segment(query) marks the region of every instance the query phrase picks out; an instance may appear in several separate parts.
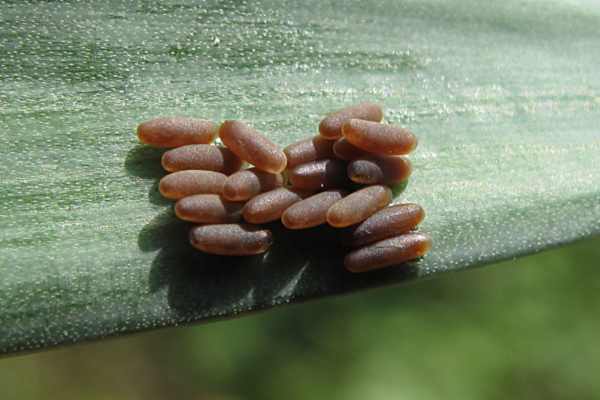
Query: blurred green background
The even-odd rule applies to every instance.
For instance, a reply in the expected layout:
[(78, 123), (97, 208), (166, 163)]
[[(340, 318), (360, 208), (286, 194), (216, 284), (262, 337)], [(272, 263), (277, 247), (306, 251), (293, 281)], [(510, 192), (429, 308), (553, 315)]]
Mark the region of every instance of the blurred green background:
[(172, 329), (0, 360), (0, 385), (3, 399), (61, 398), (65, 399), (154, 399), (175, 398), (198, 399), (463, 399), (468, 398), (587, 399), (598, 398), (600, 357), (598, 342), (600, 301), (600, 237), (544, 253), (478, 270), (444, 275), (434, 280), (358, 293), (348, 296), (280, 308), (244, 318), (184, 328)]

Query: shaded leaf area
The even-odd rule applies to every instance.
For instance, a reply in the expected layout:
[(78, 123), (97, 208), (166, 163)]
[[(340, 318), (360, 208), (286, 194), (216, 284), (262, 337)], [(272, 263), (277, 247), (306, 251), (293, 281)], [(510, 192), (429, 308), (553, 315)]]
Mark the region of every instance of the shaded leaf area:
[(89, 397), (114, 399), (214, 398), (223, 399), (355, 399), (397, 397), (417, 397), (424, 400), (479, 398), (498, 400), (521, 398), (537, 400), (596, 399), (600, 384), (595, 371), (600, 359), (597, 343), (600, 277), (597, 261), (600, 256), (600, 237), (534, 255), (459, 274), (446, 274), (436, 279), (403, 286), (365, 292), (360, 295), (330, 298), (293, 307), (283, 307), (248, 318), (242, 318), (183, 329), (171, 329), (83, 346), (73, 346), (59, 350), (3, 359), (0, 363), (0, 383), (5, 399), (38, 399), (60, 387), (62, 400), (76, 400)]
[[(0, 40), (2, 89), (0, 93), (0, 136), (1, 140), (0, 237), (0, 350), (7, 354), (159, 327), (223, 317), (298, 301), (431, 276), (506, 259), (597, 234), (600, 228), (600, 130), (600, 79), (596, 71), (600, 55), (597, 30), (600, 7), (585, 3), (509, 2), (484, 6), (468, 0), (448, 4), (387, 1), (374, 3), (216, 2), (108, 2), (92, 5), (76, 2), (30, 2), (26, 7), (8, 2), (1, 3)], [(416, 172), (396, 200), (422, 203), (428, 215), (421, 229), (432, 234), (434, 246), (429, 256), (408, 265), (364, 275), (346, 274), (340, 263), (345, 250), (335, 244), (335, 232), (329, 228), (290, 233), (274, 223), (275, 245), (267, 255), (247, 258), (226, 258), (203, 255), (187, 246), (187, 224), (177, 221), (157, 192), (160, 152), (137, 144), (133, 132), (138, 122), (159, 115), (191, 115), (217, 120), (232, 118), (248, 120), (282, 146), (313, 134), (323, 113), (363, 99), (384, 103), (387, 121), (410, 127), (420, 138), (419, 148), (411, 158)]]

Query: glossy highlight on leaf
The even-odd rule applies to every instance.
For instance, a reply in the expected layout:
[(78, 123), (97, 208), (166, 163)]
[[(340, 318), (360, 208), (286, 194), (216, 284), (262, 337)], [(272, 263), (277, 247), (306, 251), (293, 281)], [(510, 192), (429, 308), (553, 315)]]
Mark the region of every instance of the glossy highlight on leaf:
[[(3, 2), (0, 6), (0, 142), (0, 277), (0, 353), (17, 353), (162, 327), (227, 317), (284, 304), (419, 279), (508, 259), (600, 233), (600, 86), (598, 36), (600, 5), (582, 0), (552, 3), (552, 8), (542, 1), (482, 3), (472, 0), (443, 3), (435, 1), (322, 2), (262, 1), (153, 2), (112, 0), (104, 2)], [(174, 218), (171, 204), (158, 194), (161, 151), (138, 144), (134, 131), (138, 123), (162, 115), (178, 115), (220, 121), (233, 118), (246, 121), (281, 147), (317, 134), (319, 121), (329, 112), (366, 100), (384, 105), (384, 121), (411, 129), (419, 139), (419, 147), (409, 156), (414, 170), (403, 190), (394, 191), (394, 202), (420, 203), (428, 215), (419, 228), (432, 236), (432, 250), (424, 258), (400, 267), (359, 275), (348, 274), (341, 265), (347, 249), (331, 245), (338, 234), (332, 227), (291, 232), (277, 223), (269, 224), (275, 242), (266, 255), (233, 259), (205, 255), (188, 244), (188, 224)]]

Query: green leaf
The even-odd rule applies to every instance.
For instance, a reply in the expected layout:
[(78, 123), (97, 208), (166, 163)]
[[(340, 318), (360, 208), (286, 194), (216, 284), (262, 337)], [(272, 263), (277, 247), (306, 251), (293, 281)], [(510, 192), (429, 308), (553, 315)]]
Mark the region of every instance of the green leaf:
[[(0, 6), (0, 143), (2, 185), (0, 189), (0, 351), (6, 353), (33, 350), (153, 328), (232, 316), (277, 305), (432, 276), (523, 255), (600, 232), (600, 49), (598, 45), (600, 5), (585, 1), (478, 2), (466, 0), (446, 3), (434, 1), (316, 2), (121, 2), (3, 2)], [(157, 196), (160, 152), (137, 144), (133, 131), (140, 121), (159, 115), (191, 115), (220, 121), (227, 118), (244, 119), (282, 145), (315, 134), (320, 118), (329, 111), (364, 99), (383, 103), (387, 121), (411, 128), (421, 139), (413, 156), (414, 176), (396, 200), (422, 203), (428, 215), (420, 230), (431, 233), (434, 245), (430, 254), (418, 262), (370, 274), (352, 275), (341, 268), (342, 251), (326, 240), (330, 232), (287, 232), (275, 225), (276, 244), (265, 257), (227, 258), (202, 255), (187, 245), (187, 225), (174, 219), (170, 205)]]

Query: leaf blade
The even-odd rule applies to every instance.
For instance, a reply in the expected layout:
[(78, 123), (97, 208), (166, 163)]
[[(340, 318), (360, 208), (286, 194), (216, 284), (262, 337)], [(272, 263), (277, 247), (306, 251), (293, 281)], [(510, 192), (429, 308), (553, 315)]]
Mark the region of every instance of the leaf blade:
[[(134, 12), (119, 2), (108, 3), (98, 11), (82, 4), (65, 4), (58, 10), (42, 5), (25, 10), (3, 5), (8, 17), (1, 30), (6, 73), (1, 108), (2, 165), (0, 261), (0, 351), (6, 353), (37, 349), (159, 327), (232, 316), (285, 303), (422, 278), (526, 254), (600, 233), (600, 222), (600, 134), (596, 126), (600, 116), (597, 40), (598, 6), (585, 3), (565, 4), (554, 10), (540, 9), (540, 3), (494, 5), (485, 10), (467, 1), (440, 9), (438, 3), (398, 3), (389, 1), (365, 11), (359, 2), (348, 6), (346, 20), (340, 21), (335, 10), (316, 3), (307, 9), (290, 3), (285, 9), (266, 1), (258, 11), (232, 5), (225, 17), (217, 6), (138, 6)], [(186, 246), (185, 224), (177, 221), (156, 192), (159, 152), (137, 145), (132, 131), (139, 121), (162, 114), (187, 114), (217, 119), (245, 118), (282, 145), (315, 133), (322, 113), (365, 98), (383, 102), (387, 120), (412, 128), (421, 141), (412, 159), (416, 170), (406, 190), (396, 200), (422, 203), (428, 215), (421, 229), (432, 234), (434, 246), (429, 256), (412, 265), (362, 276), (345, 273), (340, 265), (341, 252), (319, 244), (320, 235), (314, 236), (316, 247), (294, 233), (277, 230), (280, 242), (265, 259), (233, 260), (201, 255)], [(60, 21), (75, 15), (98, 30), (90, 33), (74, 23), (64, 29)], [(19, 20), (45, 22), (48, 35), (25, 24)], [(145, 29), (121, 20), (134, 20), (139, 13), (147, 23)], [(224, 28), (234, 23), (242, 27), (236, 33)]]

